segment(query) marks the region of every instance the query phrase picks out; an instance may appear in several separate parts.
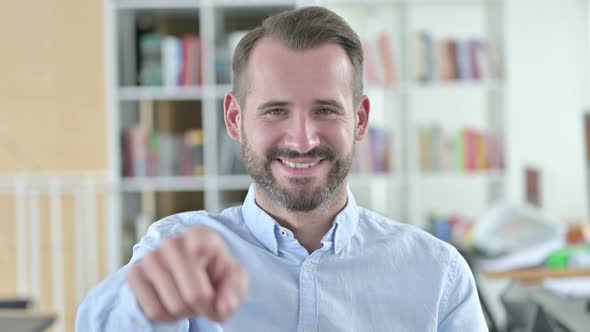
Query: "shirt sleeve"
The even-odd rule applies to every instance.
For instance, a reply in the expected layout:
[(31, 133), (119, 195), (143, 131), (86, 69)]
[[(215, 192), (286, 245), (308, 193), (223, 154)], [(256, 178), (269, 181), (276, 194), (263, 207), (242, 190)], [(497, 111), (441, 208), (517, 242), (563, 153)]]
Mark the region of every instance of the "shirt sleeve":
[(463, 257), (453, 248), (451, 258), (450, 269), (439, 312), (439, 331), (489, 331), (485, 320), (479, 299), (477, 290), (473, 275), (469, 267)]
[(176, 233), (184, 231), (176, 227), (165, 227), (170, 222), (164, 221), (152, 225), (143, 239), (134, 246), (133, 257), (129, 263), (102, 281), (99, 285), (92, 289), (78, 308), (76, 320), (76, 331), (83, 332), (122, 331), (155, 332), (189, 332), (189, 320), (184, 320), (173, 323), (159, 323), (149, 320), (141, 309), (127, 282), (127, 272), (132, 265), (156, 247), (161, 240)]

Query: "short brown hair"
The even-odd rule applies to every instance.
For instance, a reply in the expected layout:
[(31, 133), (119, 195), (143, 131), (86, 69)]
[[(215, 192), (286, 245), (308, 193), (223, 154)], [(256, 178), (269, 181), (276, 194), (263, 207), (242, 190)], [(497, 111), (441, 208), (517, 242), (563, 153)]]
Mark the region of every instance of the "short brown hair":
[(258, 41), (263, 38), (269, 36), (276, 38), (285, 44), (289, 49), (302, 50), (319, 46), (325, 43), (335, 43), (344, 49), (354, 69), (351, 85), (354, 105), (358, 104), (363, 94), (363, 53), (361, 43), (357, 34), (344, 19), (335, 13), (323, 7), (311, 6), (282, 12), (265, 19), (260, 26), (250, 31), (240, 40), (233, 54), (232, 67), (234, 76), (233, 85), (233, 91), (241, 104), (248, 93), (248, 87), (246, 77), (247, 61), (252, 50)]

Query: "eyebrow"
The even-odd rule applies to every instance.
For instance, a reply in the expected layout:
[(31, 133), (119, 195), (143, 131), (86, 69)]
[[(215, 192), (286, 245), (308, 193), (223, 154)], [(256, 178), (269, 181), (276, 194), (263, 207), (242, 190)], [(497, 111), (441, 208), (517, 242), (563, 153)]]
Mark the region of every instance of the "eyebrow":
[(290, 105), (290, 103), (286, 101), (269, 101), (262, 104), (257, 107), (258, 110), (262, 110), (273, 107), (284, 107)]
[(340, 109), (344, 109), (343, 105), (339, 102), (333, 99), (317, 99), (313, 102), (318, 105), (327, 105)]
[[(257, 107), (258, 110), (263, 110), (268, 108), (277, 107), (283, 107), (291, 105), (291, 103), (286, 101), (276, 101), (272, 100), (262, 104)], [(314, 102), (317, 105), (327, 105), (340, 109), (344, 109), (343, 105), (339, 102), (333, 99), (315, 99)]]

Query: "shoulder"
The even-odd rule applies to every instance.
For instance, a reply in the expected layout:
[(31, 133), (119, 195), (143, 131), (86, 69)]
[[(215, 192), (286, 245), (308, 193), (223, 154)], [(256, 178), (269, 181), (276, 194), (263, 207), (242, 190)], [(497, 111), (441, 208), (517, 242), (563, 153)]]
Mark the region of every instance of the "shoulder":
[(359, 208), (359, 231), (358, 233), (365, 245), (375, 245), (388, 254), (393, 255), (404, 260), (421, 262), (420, 266), (434, 270), (428, 272), (445, 273), (452, 273), (461, 257), (457, 250), (451, 245), (437, 238), (423, 230), (413, 225), (401, 223), (370, 210), (363, 208)]

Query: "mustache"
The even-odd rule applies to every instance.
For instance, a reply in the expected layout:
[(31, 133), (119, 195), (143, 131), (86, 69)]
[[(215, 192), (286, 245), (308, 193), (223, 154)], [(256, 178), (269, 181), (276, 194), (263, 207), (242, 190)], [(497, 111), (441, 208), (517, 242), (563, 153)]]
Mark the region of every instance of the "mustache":
[(335, 160), (335, 154), (333, 150), (327, 147), (317, 147), (305, 153), (301, 153), (297, 151), (284, 148), (276, 147), (272, 147), (267, 153), (266, 157), (269, 162), (276, 159), (280, 159), (281, 157), (293, 159), (298, 158), (317, 158), (331, 160)]

